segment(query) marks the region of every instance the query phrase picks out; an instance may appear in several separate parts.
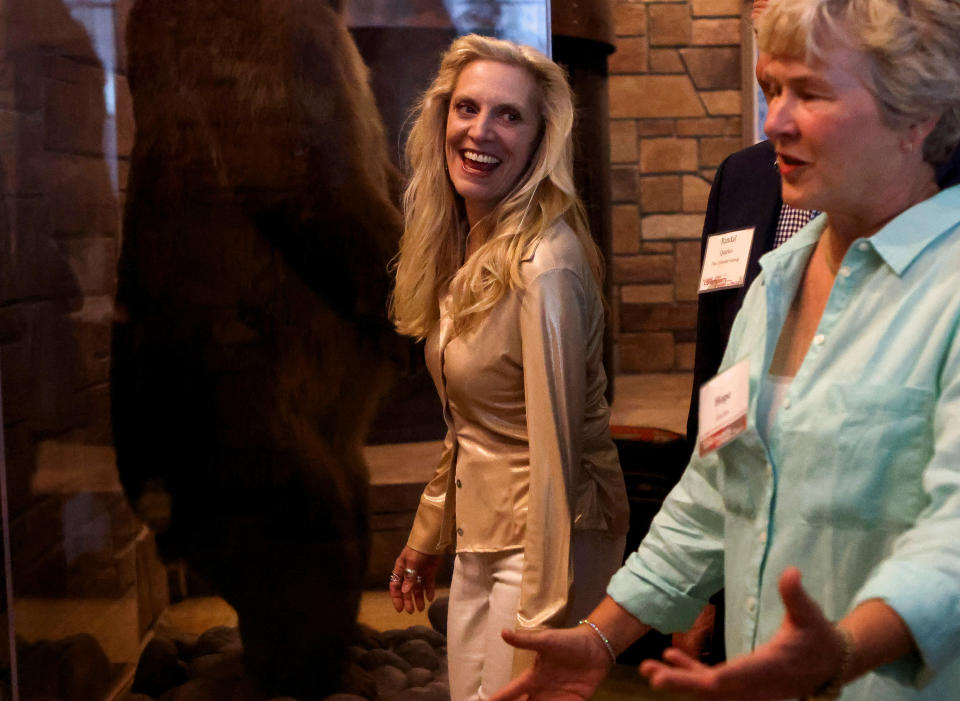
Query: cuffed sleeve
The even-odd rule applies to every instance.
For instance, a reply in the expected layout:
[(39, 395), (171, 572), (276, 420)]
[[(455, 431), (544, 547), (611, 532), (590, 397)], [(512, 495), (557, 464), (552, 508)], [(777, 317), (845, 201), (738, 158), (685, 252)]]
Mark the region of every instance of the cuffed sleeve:
[(453, 503), (449, 512), (445, 509), (448, 492), (453, 499), (453, 493), (449, 485), (453, 475), (451, 468), (456, 449), (453, 432), (448, 429), (444, 442), (444, 449), (437, 469), (422, 493), (407, 545), (417, 551), (429, 554), (440, 554), (448, 550), (452, 541), (447, 524), (450, 518), (446, 515), (453, 512)]
[(722, 587), (723, 575), (723, 503), (715, 481), (720, 468), (716, 453), (703, 457), (695, 457), (687, 468), (681, 480), (669, 494), (643, 542), (611, 580), (607, 593), (621, 606), (639, 620), (664, 633), (688, 630), (711, 596)]

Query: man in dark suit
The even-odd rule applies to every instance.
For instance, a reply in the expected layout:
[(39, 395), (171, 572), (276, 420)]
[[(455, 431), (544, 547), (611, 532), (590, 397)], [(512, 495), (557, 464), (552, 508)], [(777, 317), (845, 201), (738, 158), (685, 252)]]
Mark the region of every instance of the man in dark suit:
[(688, 443), (693, 450), (697, 435), (700, 386), (715, 374), (719, 366), (735, 316), (741, 306), (747, 290), (760, 271), (759, 258), (774, 247), (782, 208), (779, 173), (776, 168), (774, 148), (769, 141), (764, 141), (732, 154), (722, 163), (716, 174), (708, 201), (701, 241), (701, 265), (708, 237), (719, 232), (754, 227), (753, 241), (748, 259), (745, 281), (742, 287), (704, 293), (699, 296), (693, 390), (687, 424)]

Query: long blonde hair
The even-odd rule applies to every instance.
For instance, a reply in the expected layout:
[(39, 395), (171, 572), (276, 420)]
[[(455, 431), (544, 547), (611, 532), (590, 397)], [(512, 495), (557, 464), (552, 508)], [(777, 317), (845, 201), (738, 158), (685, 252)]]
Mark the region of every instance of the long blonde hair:
[[(561, 216), (578, 236), (598, 287), (602, 287), (602, 257), (590, 235), (585, 212), (574, 186), (572, 133), (574, 114), (572, 93), (562, 69), (543, 54), (527, 46), (479, 35), (466, 35), (455, 40), (444, 55), (439, 72), (414, 109), (414, 121), (405, 149), (410, 178), (404, 193), (405, 227), (395, 264), (396, 283), (390, 311), (399, 332), (422, 339), (439, 322), (439, 294), (448, 284), (453, 296), (452, 314), (458, 334), (477, 325), (509, 290), (521, 287), (520, 262), (553, 223)], [(467, 229), (462, 200), (455, 192), (445, 170), (445, 129), (451, 96), (462, 68), (475, 60), (491, 60), (526, 69), (532, 75), (539, 90), (542, 137), (526, 172), (492, 212), (476, 224), (474, 235), (480, 234), (486, 242), (462, 265)]]

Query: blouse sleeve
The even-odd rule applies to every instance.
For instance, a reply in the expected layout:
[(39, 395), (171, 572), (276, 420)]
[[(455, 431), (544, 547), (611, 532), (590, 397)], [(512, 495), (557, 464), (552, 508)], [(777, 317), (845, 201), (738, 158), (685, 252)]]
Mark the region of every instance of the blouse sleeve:
[(724, 553), (723, 548), (724, 510), (716, 479), (721, 470), (715, 452), (703, 457), (694, 456), (677, 484), (669, 494), (637, 551), (631, 554), (624, 565), (611, 579), (607, 589), (608, 595), (634, 617), (664, 633), (678, 632), (688, 630), (711, 596), (722, 587)]
[(580, 468), (586, 385), (586, 334), (590, 326), (588, 297), (581, 280), (575, 272), (565, 269), (556, 269), (542, 273), (526, 287), (521, 304), (520, 321), (526, 414), (529, 451), (529, 487), (524, 548), (524, 563), (517, 626), (526, 629), (561, 626), (564, 621), (573, 577), (570, 546), (573, 509), (572, 503), (574, 471)]
[(452, 431), (448, 429), (444, 442), (444, 449), (437, 469), (422, 493), (407, 545), (417, 551), (428, 554), (440, 554), (446, 552), (450, 543), (450, 537), (444, 530), (445, 503), (449, 489), (448, 483), (451, 476), (451, 467), (455, 449), (455, 443)]

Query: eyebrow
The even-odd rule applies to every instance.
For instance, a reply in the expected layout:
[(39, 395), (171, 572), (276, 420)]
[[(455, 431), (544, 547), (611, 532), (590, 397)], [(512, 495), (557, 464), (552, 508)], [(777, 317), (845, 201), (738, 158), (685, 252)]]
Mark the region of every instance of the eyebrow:
[(781, 79), (771, 74), (769, 68), (762, 74), (762, 81), (769, 83), (777, 83), (783, 85), (788, 85), (794, 88), (802, 88), (833, 89), (833, 85), (828, 81), (822, 77), (817, 75), (805, 74), (783, 78)]
[(803, 75), (787, 81), (791, 84), (806, 88), (813, 87), (824, 89), (832, 89), (832, 84), (828, 81), (821, 77), (813, 75)]
[[(519, 104), (511, 102), (504, 102), (495, 104), (493, 109), (497, 111), (505, 109), (512, 109), (522, 114), (526, 114), (527, 110)], [(459, 100), (467, 100), (477, 105), (478, 101), (467, 93), (454, 93), (451, 98), (450, 105), (454, 107)]]

